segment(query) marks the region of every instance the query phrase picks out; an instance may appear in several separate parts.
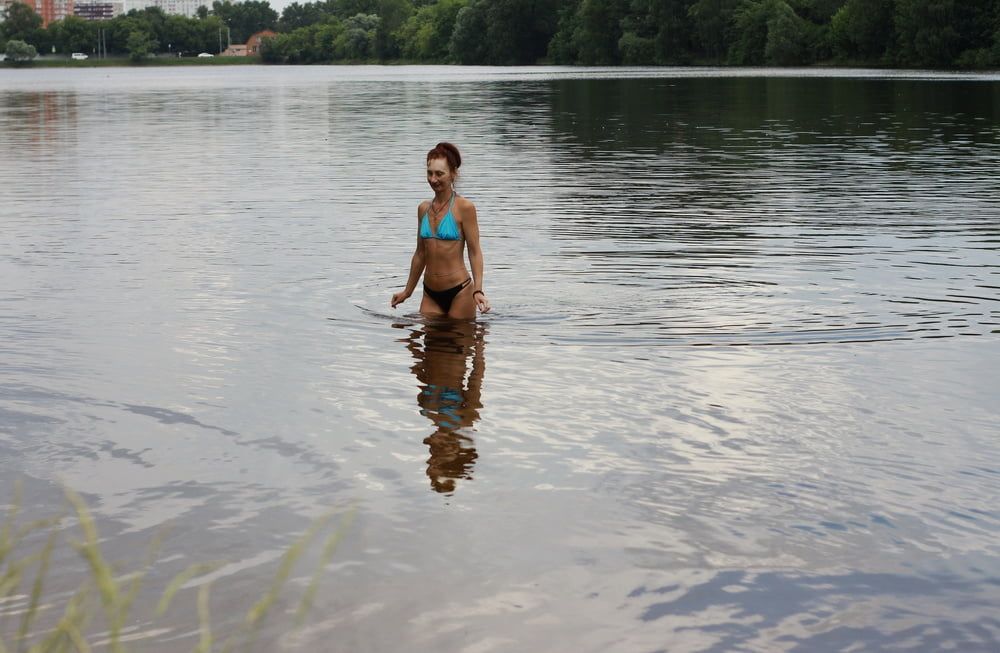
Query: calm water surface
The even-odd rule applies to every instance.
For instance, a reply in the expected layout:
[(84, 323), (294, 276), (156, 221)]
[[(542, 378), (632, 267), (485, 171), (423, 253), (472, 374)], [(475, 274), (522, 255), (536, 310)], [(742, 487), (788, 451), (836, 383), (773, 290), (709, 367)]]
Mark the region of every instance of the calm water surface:
[[(194, 588), (211, 580), (218, 633), (234, 626), (274, 574), (277, 558), (319, 513), (354, 508), (355, 518), (322, 579), (314, 611), (298, 630), (280, 606), (257, 647), (268, 651), (996, 651), (1000, 646), (1000, 191), (1000, 76), (856, 71), (784, 71), (255, 67), (232, 69), (0, 70), (0, 491), (8, 498), (21, 478), (25, 511), (43, 517), (61, 509), (60, 482), (81, 491), (98, 516), (107, 556), (128, 566), (168, 523), (151, 588), (194, 561), (225, 560), (228, 565), (183, 589), (179, 607), (157, 622), (138, 615), (129, 625), (139, 651), (191, 650), (197, 643)], [(415, 235), (415, 205), (428, 196), (421, 156), (443, 138), (465, 151), (461, 190), (478, 203), (493, 312), (477, 324), (424, 323), (415, 316), (417, 297), (392, 312), (388, 297), (402, 286)], [(53, 588), (74, 586), (75, 553), (57, 559)], [(292, 597), (308, 579), (304, 571), (293, 579)]]

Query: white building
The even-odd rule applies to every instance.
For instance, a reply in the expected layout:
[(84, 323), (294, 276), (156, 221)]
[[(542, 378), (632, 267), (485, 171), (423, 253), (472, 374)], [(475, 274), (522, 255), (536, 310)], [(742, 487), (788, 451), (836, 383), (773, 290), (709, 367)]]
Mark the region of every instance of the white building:
[(164, 11), (167, 15), (181, 15), (189, 17), (195, 17), (198, 7), (205, 6), (211, 9), (211, 0), (125, 0), (125, 4), (124, 9), (125, 13), (134, 9), (140, 10), (149, 7), (158, 7)]

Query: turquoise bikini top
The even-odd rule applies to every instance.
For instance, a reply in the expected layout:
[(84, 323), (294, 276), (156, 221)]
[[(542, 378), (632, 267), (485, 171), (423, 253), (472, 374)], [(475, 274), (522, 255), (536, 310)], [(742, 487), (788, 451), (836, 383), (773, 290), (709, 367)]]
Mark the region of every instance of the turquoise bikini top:
[(448, 211), (439, 224), (435, 233), (432, 232), (428, 212), (425, 212), (420, 223), (419, 236), (424, 239), (429, 238), (443, 240), (460, 240), (461, 236), (458, 226), (452, 213), (452, 209), (455, 201), (455, 194), (453, 194), (450, 203)]

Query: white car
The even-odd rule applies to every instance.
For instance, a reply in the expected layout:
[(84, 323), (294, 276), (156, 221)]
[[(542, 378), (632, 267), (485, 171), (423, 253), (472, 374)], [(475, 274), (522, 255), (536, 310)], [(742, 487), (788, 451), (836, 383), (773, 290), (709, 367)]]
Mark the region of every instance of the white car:
[(84, 53), (79, 52), (75, 52), (71, 54), (71, 59), (76, 60), (84, 60), (88, 59), (88, 55)]
[(211, 58), (215, 56), (211, 53), (207, 53), (203, 52), (197, 55), (198, 58)]

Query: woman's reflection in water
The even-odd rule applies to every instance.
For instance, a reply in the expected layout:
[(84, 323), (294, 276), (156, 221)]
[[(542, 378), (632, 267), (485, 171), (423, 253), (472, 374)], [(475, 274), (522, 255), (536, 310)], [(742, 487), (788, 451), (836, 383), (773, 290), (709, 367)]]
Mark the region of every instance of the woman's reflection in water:
[(423, 440), (430, 448), (427, 471), (433, 490), (442, 493), (453, 493), (458, 479), (471, 479), (473, 466), (478, 456), (471, 435), (472, 427), (480, 418), (481, 400), (481, 388), (484, 372), (485, 325), (472, 321), (447, 320), (423, 324), (416, 328), (404, 339), (415, 360), (411, 368), (418, 381), (419, 392), (417, 399), (422, 414), (433, 422), (436, 431)]

